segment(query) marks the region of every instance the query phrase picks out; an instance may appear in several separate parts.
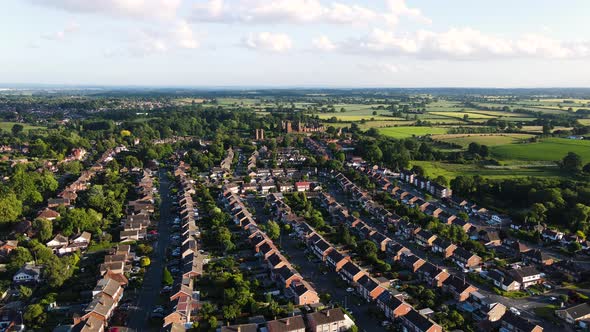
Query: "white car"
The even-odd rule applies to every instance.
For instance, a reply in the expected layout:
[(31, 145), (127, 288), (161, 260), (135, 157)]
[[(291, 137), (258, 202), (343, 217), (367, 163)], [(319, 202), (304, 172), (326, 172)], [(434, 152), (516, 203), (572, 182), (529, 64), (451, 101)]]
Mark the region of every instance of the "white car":
[(353, 292), (354, 290), (355, 289), (350, 287), (345, 290), (348, 292)]
[(518, 315), (520, 315), (521, 314), (519, 310), (517, 308), (511, 307), (510, 310), (513, 314)]

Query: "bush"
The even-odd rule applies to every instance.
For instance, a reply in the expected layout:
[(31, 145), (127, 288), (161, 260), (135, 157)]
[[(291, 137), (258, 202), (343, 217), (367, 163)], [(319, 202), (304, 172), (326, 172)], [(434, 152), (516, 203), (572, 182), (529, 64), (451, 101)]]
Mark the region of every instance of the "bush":
[(149, 257), (142, 257), (140, 260), (140, 266), (142, 267), (146, 267), (150, 265), (151, 263), (151, 261)]

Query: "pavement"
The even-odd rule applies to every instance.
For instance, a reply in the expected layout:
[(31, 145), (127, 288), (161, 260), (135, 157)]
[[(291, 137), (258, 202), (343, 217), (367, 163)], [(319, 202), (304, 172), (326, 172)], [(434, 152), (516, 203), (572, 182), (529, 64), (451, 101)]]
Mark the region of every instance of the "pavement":
[(169, 187), (170, 183), (166, 174), (166, 170), (162, 168), (159, 172), (160, 186), (159, 192), (161, 197), (160, 218), (158, 225), (158, 240), (153, 245), (154, 249), (153, 254), (150, 258), (151, 264), (144, 275), (143, 285), (139, 293), (135, 307), (133, 312), (129, 314), (129, 320), (127, 326), (138, 331), (159, 331), (160, 327), (150, 326), (150, 313), (152, 312), (159, 297), (159, 292), (161, 288), (163, 270), (166, 263), (166, 248), (168, 247), (170, 239), (170, 228), (169, 223), (173, 216), (170, 211), (172, 200)]

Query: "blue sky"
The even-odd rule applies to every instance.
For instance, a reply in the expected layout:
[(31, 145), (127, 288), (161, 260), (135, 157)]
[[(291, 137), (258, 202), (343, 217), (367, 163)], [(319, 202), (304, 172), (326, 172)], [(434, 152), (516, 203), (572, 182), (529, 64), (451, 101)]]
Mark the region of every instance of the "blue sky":
[(576, 0), (558, 2), (545, 0), (477, 1), (455, 0), (355, 0), (89, 0), (3, 0), (0, 34), (3, 45), (0, 55), (0, 83), (87, 84), (112, 85), (235, 86), (426, 87), (590, 87), (590, 22), (586, 19), (590, 9), (590, 1)]

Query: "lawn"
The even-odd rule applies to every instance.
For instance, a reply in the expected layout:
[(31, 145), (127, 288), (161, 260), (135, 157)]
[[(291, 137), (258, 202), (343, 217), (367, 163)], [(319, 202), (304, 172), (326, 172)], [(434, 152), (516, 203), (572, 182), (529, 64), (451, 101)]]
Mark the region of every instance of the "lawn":
[(556, 161), (560, 160), (569, 152), (574, 152), (580, 155), (584, 163), (590, 162), (590, 141), (573, 140), (562, 138), (548, 138), (535, 143), (517, 144), (512, 144), (493, 146), (491, 150), (493, 156), (501, 160), (515, 160), (538, 161)]
[(405, 138), (415, 136), (435, 135), (446, 134), (448, 130), (447, 128), (435, 127), (428, 127), (406, 126), (401, 126), (397, 127), (380, 128), (379, 130), (380, 134), (391, 137), (396, 138)]
[(534, 136), (530, 134), (449, 134), (447, 135), (434, 136), (433, 139), (445, 142), (457, 144), (466, 147), (473, 142), (484, 145), (493, 146), (510, 144), (519, 143), (524, 141)]
[[(17, 123), (15, 122), (0, 122), (0, 129), (5, 132), (11, 132), (13, 125)], [(24, 128), (24, 132), (28, 132), (31, 130), (41, 129), (45, 129), (45, 127), (37, 126), (24, 123), (20, 123)]]

